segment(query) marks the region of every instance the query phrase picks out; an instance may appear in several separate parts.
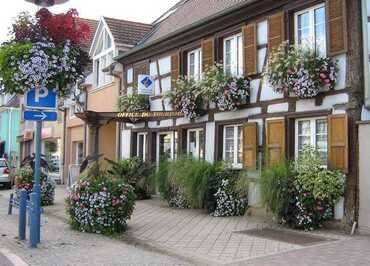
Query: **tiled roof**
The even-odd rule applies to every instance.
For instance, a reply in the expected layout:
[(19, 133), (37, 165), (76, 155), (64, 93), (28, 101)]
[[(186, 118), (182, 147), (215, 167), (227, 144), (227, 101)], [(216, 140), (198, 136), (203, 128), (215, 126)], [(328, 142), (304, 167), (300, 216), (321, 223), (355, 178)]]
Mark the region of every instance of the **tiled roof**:
[(156, 24), (152, 32), (143, 40), (141, 44), (152, 42), (157, 40), (183, 28), (207, 18), (208, 17), (213, 16), (230, 8), (237, 7), (235, 6), (245, 4), (253, 0), (180, 0), (171, 10), (170, 8), (168, 17), (164, 16), (164, 19)]
[(104, 18), (112, 34), (117, 45), (136, 45), (153, 27), (152, 25), (143, 23), (129, 21), (111, 18), (105, 17)]
[(88, 40), (86, 40), (81, 46), (84, 51), (89, 52), (94, 36), (96, 30), (99, 22), (95, 20), (81, 18), (80, 21), (89, 25), (90, 29), (90, 35)]

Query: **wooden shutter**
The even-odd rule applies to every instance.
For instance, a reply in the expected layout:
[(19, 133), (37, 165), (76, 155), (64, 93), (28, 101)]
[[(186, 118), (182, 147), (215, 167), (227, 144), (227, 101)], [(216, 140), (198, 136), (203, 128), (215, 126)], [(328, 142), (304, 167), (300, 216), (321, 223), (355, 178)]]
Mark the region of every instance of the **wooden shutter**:
[(176, 87), (176, 83), (178, 78), (179, 78), (180, 72), (180, 54), (178, 53), (171, 55), (171, 88), (173, 91)]
[(285, 37), (284, 12), (280, 12), (269, 16), (268, 21), (268, 43), (269, 53), (271, 53), (274, 49), (278, 48), (280, 44), (284, 41), (285, 41)]
[(267, 167), (277, 163), (285, 158), (285, 119), (279, 119), (277, 120), (267, 120), (266, 123), (266, 161)]
[(346, 0), (326, 0), (327, 17), (328, 33), (328, 55), (332, 56), (347, 52), (347, 36), (346, 9)]
[(202, 41), (202, 71), (204, 72), (208, 70), (209, 68), (213, 66), (215, 60), (214, 59), (214, 40), (213, 38), (209, 38)]
[(339, 115), (332, 115), (328, 116), (328, 165), (329, 169), (334, 169), (341, 170), (345, 173), (348, 173), (348, 118), (346, 114), (341, 114)]
[(252, 23), (254, 24), (250, 24), (243, 26), (242, 30), (243, 34), (244, 52), (244, 70), (245, 76), (247, 76), (257, 74), (257, 49), (256, 28), (256, 23)]
[(258, 142), (258, 124), (254, 122), (255, 123), (246, 123), (244, 124), (243, 133), (243, 157), (244, 167), (248, 169), (249, 170), (255, 170), (257, 167)]

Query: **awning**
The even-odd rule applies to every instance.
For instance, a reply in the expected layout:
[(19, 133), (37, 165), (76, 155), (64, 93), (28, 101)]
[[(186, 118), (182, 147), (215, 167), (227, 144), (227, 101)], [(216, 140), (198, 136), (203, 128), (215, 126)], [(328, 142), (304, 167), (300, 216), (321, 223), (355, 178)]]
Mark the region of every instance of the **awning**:
[(184, 117), (183, 113), (175, 111), (155, 111), (133, 112), (102, 112), (87, 111), (83, 112), (74, 114), (80, 119), (92, 124), (97, 123), (101, 124), (102, 123), (107, 123), (113, 121), (120, 122), (133, 123), (137, 123), (149, 121), (157, 121), (169, 119), (174, 119)]

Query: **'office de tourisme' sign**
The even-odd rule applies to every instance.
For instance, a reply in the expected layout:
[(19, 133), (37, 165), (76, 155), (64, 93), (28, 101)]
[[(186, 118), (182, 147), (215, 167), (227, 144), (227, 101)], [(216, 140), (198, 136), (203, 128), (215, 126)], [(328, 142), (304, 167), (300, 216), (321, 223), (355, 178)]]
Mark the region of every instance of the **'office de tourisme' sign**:
[(145, 112), (121, 112), (117, 113), (116, 118), (120, 119), (121, 118), (139, 119), (146, 118), (172, 118), (179, 118), (184, 116), (184, 114), (180, 112), (172, 111), (149, 111)]

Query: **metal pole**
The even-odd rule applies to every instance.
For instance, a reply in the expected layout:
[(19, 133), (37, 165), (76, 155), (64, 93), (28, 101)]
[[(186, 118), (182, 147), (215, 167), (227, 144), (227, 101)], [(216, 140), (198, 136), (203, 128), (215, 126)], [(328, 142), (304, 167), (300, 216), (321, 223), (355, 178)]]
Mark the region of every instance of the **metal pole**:
[(27, 200), (27, 191), (24, 189), (23, 188), (20, 192), (19, 211), (19, 240), (24, 240), (26, 236), (26, 218)]
[(34, 217), (35, 221), (35, 225), (34, 229), (36, 230), (35, 234), (37, 243), (40, 243), (40, 219), (41, 211), (40, 213), (41, 197), (41, 145), (42, 123), (42, 121), (37, 121), (36, 123), (35, 146), (35, 155), (34, 176), (34, 187), (33, 192), (36, 193), (37, 197), (37, 204), (35, 204)]

